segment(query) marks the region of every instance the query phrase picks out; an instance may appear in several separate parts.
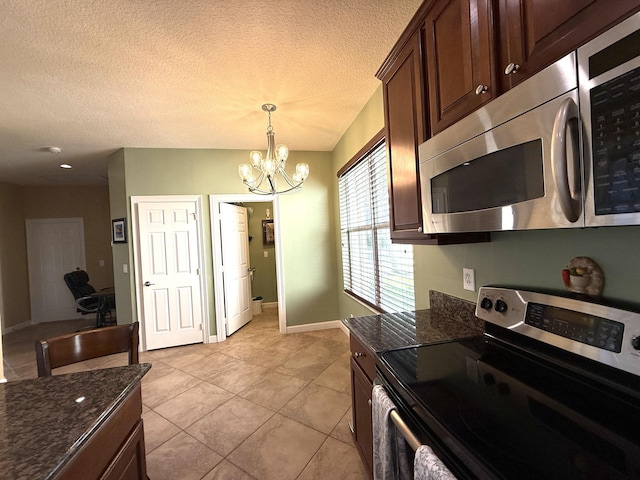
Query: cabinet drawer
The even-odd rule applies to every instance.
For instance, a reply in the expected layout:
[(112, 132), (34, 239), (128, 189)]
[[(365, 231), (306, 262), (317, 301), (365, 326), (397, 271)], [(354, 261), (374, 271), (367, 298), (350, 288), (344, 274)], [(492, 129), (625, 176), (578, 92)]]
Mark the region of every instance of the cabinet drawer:
[(372, 351), (361, 342), (352, 334), (350, 336), (350, 343), (351, 355), (354, 360), (362, 370), (371, 382), (372, 382), (375, 377), (375, 356)]

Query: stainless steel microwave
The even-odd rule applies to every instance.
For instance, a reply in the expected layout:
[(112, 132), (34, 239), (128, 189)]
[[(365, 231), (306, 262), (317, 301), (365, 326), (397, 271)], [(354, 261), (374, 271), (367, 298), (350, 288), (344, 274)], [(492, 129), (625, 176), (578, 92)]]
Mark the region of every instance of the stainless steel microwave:
[(421, 145), (419, 149), (424, 232), (431, 233), (566, 228), (590, 226), (640, 224), (640, 51), (640, 14), (636, 14), (578, 50), (573, 52)]

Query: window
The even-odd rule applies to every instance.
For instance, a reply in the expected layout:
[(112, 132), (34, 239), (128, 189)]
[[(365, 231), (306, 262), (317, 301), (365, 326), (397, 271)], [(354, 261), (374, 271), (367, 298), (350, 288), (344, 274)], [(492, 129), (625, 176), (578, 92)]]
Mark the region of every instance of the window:
[(387, 182), (386, 148), (384, 138), (380, 134), (339, 172), (339, 189), (344, 289), (350, 294), (383, 312), (415, 310), (413, 275), (413, 253), (411, 245), (392, 244), (390, 239), (389, 200)]

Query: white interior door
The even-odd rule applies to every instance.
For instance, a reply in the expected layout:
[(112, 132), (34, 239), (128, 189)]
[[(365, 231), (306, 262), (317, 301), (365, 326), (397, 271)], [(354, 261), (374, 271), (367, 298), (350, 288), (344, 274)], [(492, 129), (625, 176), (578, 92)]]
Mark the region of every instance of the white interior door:
[(197, 207), (195, 201), (138, 202), (138, 230), (137, 234), (140, 256), (137, 274), (142, 298), (142, 316), (140, 320), (144, 330), (146, 350), (203, 342), (203, 307), (200, 277), (198, 228), (197, 223)]
[(31, 323), (37, 323), (70, 319), (82, 317), (77, 311), (76, 302), (63, 279), (64, 274), (77, 269), (85, 269), (85, 259), (84, 226), (82, 218), (58, 218), (54, 219), (26, 219), (27, 247), (31, 313)]
[(231, 204), (221, 203), (220, 207), (222, 250), (222, 268), (226, 318), (226, 334), (230, 335), (249, 322), (253, 318), (250, 275), (247, 210), (243, 207), (236, 206)]

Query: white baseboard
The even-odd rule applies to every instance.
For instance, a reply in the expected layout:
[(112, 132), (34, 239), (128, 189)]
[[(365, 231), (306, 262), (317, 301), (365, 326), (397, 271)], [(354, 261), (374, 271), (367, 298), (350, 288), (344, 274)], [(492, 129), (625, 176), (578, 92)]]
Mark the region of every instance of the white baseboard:
[(336, 328), (340, 328), (347, 336), (349, 335), (348, 330), (340, 320), (335, 320), (333, 321), (321, 322), (301, 325), (291, 326), (286, 326), (286, 333), (299, 333), (313, 331), (323, 330)]
[(262, 307), (265, 308), (277, 308), (278, 306), (278, 302), (272, 302), (264, 303), (263, 301)]
[(5, 328), (3, 328), (2, 333), (5, 334), (14, 332), (28, 327), (34, 324), (31, 321), (21, 322), (20, 324)]
[[(299, 333), (337, 328), (341, 329), (346, 336), (350, 336), (349, 331), (342, 321), (338, 320), (322, 322), (293, 326), (286, 327), (286, 334), (295, 333)], [(218, 341), (217, 335), (212, 335), (214, 336), (209, 336), (208, 343), (217, 343)]]

